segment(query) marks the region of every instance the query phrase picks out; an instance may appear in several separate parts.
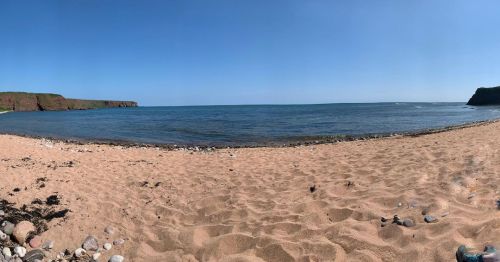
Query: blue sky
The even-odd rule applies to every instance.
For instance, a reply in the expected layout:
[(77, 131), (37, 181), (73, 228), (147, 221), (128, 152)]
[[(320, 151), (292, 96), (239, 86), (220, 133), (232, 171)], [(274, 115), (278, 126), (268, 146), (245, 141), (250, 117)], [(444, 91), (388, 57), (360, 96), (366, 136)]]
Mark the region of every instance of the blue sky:
[(98, 99), (129, 99), (138, 101), (143, 105), (250, 104), (409, 101), (466, 101), (478, 86), (500, 86), (500, 15), (500, 1), (431, 0), (358, 1), (280, 0), (229, 0), (225, 1), (159, 0), (72, 0), (46, 1), (0, 0), (0, 90), (60, 93), (67, 97)]

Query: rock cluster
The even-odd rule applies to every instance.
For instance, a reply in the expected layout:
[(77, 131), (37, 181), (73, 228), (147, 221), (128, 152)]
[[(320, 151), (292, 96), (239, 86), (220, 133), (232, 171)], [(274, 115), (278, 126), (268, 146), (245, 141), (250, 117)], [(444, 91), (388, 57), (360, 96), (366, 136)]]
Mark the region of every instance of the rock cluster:
[[(120, 238), (113, 241), (113, 244), (107, 242), (101, 247), (97, 238), (91, 235), (87, 236), (83, 241), (80, 248), (75, 249), (72, 253), (69, 249), (54, 255), (52, 251), (55, 242), (52, 240), (43, 241), (42, 237), (36, 234), (36, 227), (29, 221), (21, 221), (15, 224), (8, 221), (3, 221), (0, 225), (0, 262), (61, 262), (84, 261), (99, 261), (101, 254), (112, 249), (113, 245), (124, 245), (125, 239)], [(112, 255), (108, 261), (111, 262), (121, 262), (125, 261), (123, 256), (117, 255)], [(113, 228), (107, 227), (104, 232), (110, 236), (115, 232)], [(0, 214), (4, 214), (3, 211), (0, 210)], [(0, 218), (2, 219), (3, 215)]]

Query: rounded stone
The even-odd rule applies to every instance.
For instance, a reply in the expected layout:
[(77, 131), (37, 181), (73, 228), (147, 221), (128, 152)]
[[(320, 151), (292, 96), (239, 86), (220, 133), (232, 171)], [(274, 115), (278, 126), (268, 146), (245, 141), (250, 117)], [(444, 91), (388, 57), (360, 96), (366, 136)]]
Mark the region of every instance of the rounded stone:
[(125, 240), (123, 239), (118, 239), (113, 241), (113, 245), (121, 245), (125, 243)]
[(97, 261), (101, 255), (100, 253), (95, 253), (92, 255), (92, 259), (95, 261)]
[(15, 238), (19, 244), (24, 244), (29, 234), (30, 233), (36, 231), (36, 229), (32, 223), (28, 221), (22, 221), (17, 224), (16, 225), (12, 233)]
[(18, 255), (19, 257), (23, 258), (26, 254), (26, 248), (25, 248), (21, 246), (16, 246), (14, 249), (14, 253)]
[(93, 236), (89, 235), (84, 241), (82, 245), (83, 248), (88, 251), (97, 251), (99, 247), (97, 239)]
[(16, 226), (12, 223), (8, 221), (4, 221), (2, 224), (2, 228), (1, 229), (4, 233), (8, 235), (12, 235), (13, 231), (15, 227)]
[(7, 240), (8, 237), (7, 234), (3, 233), (5, 232), (0, 231), (0, 241), (4, 241)]
[(105, 243), (103, 247), (105, 250), (110, 250), (112, 248), (112, 244), (110, 243)]
[(436, 218), (430, 215), (425, 215), (424, 217), (424, 221), (427, 223), (434, 223), (438, 221)]
[(404, 219), (402, 223), (403, 226), (407, 227), (411, 227), (415, 226), (415, 224), (413, 220), (409, 219)]
[(85, 249), (81, 248), (79, 248), (75, 250), (74, 255), (76, 258), (80, 258), (82, 256), (86, 253)]
[(124, 257), (119, 255), (113, 255), (109, 260), (108, 262), (122, 262), (124, 261)]
[(45, 256), (44, 252), (42, 250), (38, 249), (34, 249), (26, 253), (25, 257), (22, 259), (26, 262), (29, 262), (42, 261)]
[(6, 257), (11, 257), (12, 255), (12, 253), (10, 249), (11, 248), (5, 247), (2, 249), (2, 254)]
[(42, 240), (40, 236), (34, 236), (29, 242), (30, 247), (35, 248), (37, 248), (41, 246), (42, 242)]

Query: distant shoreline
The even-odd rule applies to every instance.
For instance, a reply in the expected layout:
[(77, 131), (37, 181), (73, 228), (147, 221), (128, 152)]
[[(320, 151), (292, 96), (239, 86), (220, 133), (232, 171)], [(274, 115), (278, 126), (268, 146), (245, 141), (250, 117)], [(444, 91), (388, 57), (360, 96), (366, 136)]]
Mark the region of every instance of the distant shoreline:
[(416, 137), (462, 129), (492, 124), (500, 121), (500, 119), (495, 119), (480, 121), (476, 121), (468, 123), (437, 128), (432, 128), (421, 130), (406, 132), (383, 133), (379, 134), (353, 135), (319, 136), (304, 137), (281, 142), (276, 141), (257, 143), (252, 143), (237, 145), (226, 145), (180, 144), (139, 143), (126, 141), (102, 139), (67, 139), (48, 136), (41, 136), (1, 132), (0, 135), (9, 135), (28, 138), (50, 140), (56, 142), (78, 145), (101, 145), (120, 146), (130, 148), (137, 148), (141, 147), (152, 148), (160, 148), (166, 150), (185, 150), (202, 151), (218, 149), (262, 148), (280, 148), (304, 146), (309, 146), (327, 144), (332, 144), (342, 142), (347, 142), (380, 139), (395, 137)]

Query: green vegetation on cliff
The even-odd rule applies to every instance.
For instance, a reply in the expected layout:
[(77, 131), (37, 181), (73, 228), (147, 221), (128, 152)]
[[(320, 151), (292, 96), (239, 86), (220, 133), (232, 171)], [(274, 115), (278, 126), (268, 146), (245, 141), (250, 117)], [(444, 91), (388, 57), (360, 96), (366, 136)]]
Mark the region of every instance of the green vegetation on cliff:
[(60, 95), (56, 94), (42, 94), (36, 93), (14, 92), (0, 92), (0, 111), (46, 111), (69, 110), (81, 110), (102, 108), (123, 107), (136, 107), (138, 103), (131, 101), (119, 101), (95, 100), (67, 99)]

